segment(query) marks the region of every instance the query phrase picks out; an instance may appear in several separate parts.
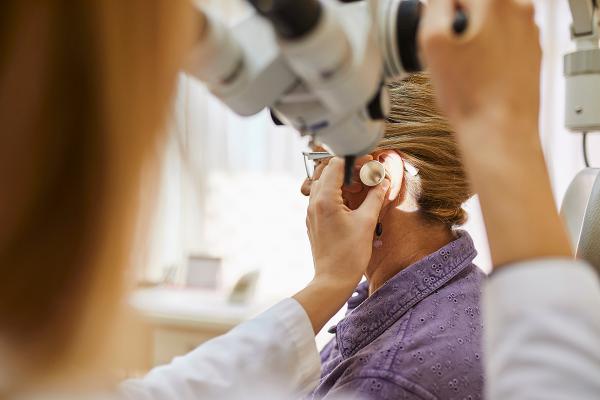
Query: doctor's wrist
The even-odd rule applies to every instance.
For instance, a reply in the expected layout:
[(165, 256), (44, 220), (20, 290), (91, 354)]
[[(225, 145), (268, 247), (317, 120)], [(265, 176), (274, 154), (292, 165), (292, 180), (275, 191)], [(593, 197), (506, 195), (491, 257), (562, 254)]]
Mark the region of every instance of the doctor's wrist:
[(492, 259), (496, 268), (526, 260), (551, 257), (572, 257), (567, 234), (558, 213), (536, 124), (532, 122), (515, 121), (511, 124), (491, 125), (487, 130), (464, 132), (458, 134), (464, 161), (473, 188), (478, 195), (486, 224)]
[(315, 334), (319, 332), (323, 327), (345, 304), (352, 294), (359, 280), (353, 280), (318, 274), (306, 287), (295, 295), (293, 297), (305, 310), (311, 322)]
[(354, 276), (356, 274), (345, 274), (326, 272), (316, 272), (310, 284), (311, 285), (317, 285), (321, 287), (329, 287), (333, 290), (348, 290), (353, 291), (356, 287), (362, 278), (362, 274)]

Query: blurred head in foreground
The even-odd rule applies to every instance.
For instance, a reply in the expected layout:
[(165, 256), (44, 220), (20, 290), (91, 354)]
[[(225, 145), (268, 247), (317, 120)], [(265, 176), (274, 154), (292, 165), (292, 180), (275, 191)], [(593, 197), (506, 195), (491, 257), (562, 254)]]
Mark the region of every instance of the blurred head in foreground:
[(66, 369), (77, 370), (100, 358), (113, 324), (111, 320), (122, 301), (123, 277), (130, 255), (142, 169), (151, 168), (154, 150), (162, 138), (163, 127), (177, 73), (194, 28), (190, 2), (183, 0), (141, 0), (74, 2), (65, 0), (33, 2), (5, 0), (0, 7), (0, 230), (0, 349), (3, 379), (14, 387), (27, 385), (28, 380)]

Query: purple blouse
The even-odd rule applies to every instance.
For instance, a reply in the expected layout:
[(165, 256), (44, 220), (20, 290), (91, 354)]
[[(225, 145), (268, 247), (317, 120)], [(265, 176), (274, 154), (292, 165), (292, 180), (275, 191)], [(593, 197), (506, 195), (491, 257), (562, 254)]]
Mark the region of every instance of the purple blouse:
[(315, 399), (345, 397), (364, 399), (481, 399), (483, 395), (483, 370), (481, 349), (482, 325), (479, 304), (484, 274), (472, 262), (477, 254), (469, 234), (464, 231), (456, 231), (459, 238), (398, 273), (368, 298), (368, 284), (363, 282), (349, 301), (347, 316), (329, 331), (336, 336), (321, 352), (322, 376), (319, 384), (310, 397)]

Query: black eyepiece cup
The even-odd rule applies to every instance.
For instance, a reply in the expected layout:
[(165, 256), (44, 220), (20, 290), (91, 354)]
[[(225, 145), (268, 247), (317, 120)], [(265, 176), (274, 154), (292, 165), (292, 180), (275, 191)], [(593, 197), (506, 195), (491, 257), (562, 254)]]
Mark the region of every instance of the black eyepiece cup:
[(248, 0), (257, 11), (271, 22), (279, 37), (288, 40), (294, 40), (299, 39), (312, 31), (318, 24), (323, 12), (321, 3), (317, 0)]

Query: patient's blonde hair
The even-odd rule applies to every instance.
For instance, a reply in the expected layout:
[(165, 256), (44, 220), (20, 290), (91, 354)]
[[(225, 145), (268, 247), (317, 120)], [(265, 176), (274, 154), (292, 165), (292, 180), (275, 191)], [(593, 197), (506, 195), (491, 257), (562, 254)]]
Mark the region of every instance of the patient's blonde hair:
[(467, 215), (461, 205), (473, 195), (469, 185), (451, 127), (436, 106), (434, 92), (427, 74), (420, 73), (412, 75), (390, 86), (392, 109), (386, 127), (385, 137), (377, 149), (392, 149), (397, 151), (410, 163), (419, 170), (418, 178), (414, 179), (409, 176), (407, 180), (409, 189), (417, 199), (421, 214), (430, 221), (439, 221), (449, 226), (460, 225), (466, 223)]

